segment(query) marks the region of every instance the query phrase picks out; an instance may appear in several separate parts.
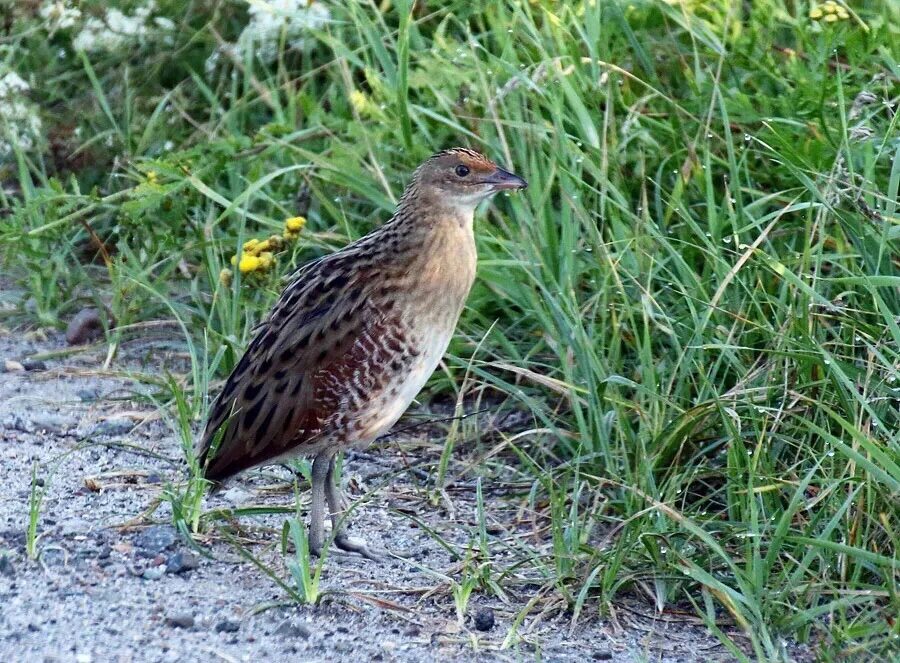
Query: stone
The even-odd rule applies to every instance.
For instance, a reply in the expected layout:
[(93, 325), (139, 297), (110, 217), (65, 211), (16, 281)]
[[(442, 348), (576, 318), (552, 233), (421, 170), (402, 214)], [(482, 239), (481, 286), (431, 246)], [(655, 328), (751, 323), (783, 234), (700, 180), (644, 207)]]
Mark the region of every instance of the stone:
[(166, 572), (172, 574), (178, 574), (197, 569), (199, 565), (199, 557), (193, 553), (185, 551), (186, 552), (178, 552), (168, 557), (166, 561), (165, 568)]
[(15, 577), (15, 569), (9, 556), (9, 555), (4, 554), (0, 556), (0, 575), (8, 577)]
[(474, 618), (474, 624), (476, 629), (480, 631), (488, 631), (492, 629), (495, 623), (495, 618), (493, 610), (489, 608), (482, 607), (477, 609)]
[(88, 402), (93, 401), (98, 399), (99, 395), (99, 389), (95, 388), (87, 388), (85, 389), (80, 389), (76, 391), (76, 395), (81, 401)]
[(163, 576), (166, 572), (166, 567), (162, 564), (155, 566), (150, 566), (145, 569), (142, 574), (142, 578), (149, 580), (157, 580)]
[(135, 537), (133, 542), (139, 557), (153, 557), (171, 548), (175, 543), (177, 539), (176, 530), (171, 526), (152, 526), (143, 530)]
[(285, 619), (275, 630), (272, 634), (285, 638), (299, 638), (308, 639), (312, 634), (312, 630), (309, 625), (304, 622), (299, 622), (289, 619)]
[(58, 435), (63, 434), (76, 426), (70, 418), (63, 415), (51, 413), (42, 413), (33, 416), (31, 422), (33, 430), (40, 432), (45, 432)]
[(134, 423), (131, 419), (121, 417), (104, 420), (98, 423), (92, 430), (93, 435), (114, 437), (124, 435), (130, 432), (134, 427)]
[(215, 627), (215, 632), (226, 633), (234, 633), (240, 630), (240, 623), (235, 621), (226, 619), (219, 622)]
[[(98, 338), (103, 335), (104, 331), (103, 322), (98, 309), (94, 308), (85, 308), (73, 317), (68, 326), (66, 332), (66, 340), (69, 345), (78, 345), (87, 343)], [(114, 326), (114, 321), (110, 319), (110, 323)]]
[(195, 621), (194, 617), (188, 613), (176, 613), (167, 616), (165, 620), (166, 625), (178, 628), (188, 629), (193, 628)]

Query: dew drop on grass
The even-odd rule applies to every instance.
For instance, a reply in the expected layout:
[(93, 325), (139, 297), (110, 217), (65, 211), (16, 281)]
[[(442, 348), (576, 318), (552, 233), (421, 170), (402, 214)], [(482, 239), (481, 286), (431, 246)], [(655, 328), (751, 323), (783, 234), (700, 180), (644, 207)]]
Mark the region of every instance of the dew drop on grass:
[(729, 244), (732, 242), (732, 238), (729, 236), (727, 236), (723, 238), (723, 243), (728, 244)]

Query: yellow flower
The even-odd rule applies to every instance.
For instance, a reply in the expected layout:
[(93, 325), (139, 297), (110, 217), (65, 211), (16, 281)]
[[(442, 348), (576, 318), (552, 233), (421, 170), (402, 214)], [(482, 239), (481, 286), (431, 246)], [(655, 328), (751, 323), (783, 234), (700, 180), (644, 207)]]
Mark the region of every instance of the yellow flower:
[(349, 101), (356, 112), (362, 115), (370, 114), (373, 109), (373, 104), (366, 94), (358, 90), (353, 90), (350, 94)]
[(148, 183), (153, 185), (158, 184), (158, 176), (156, 171), (151, 170), (146, 173), (146, 179)]
[(250, 254), (256, 253), (256, 248), (259, 243), (259, 240), (254, 238), (247, 241), (243, 244), (243, 252), (246, 253), (252, 253)]
[(286, 233), (299, 233), (303, 229), (306, 224), (306, 218), (301, 216), (296, 216), (286, 219), (285, 224), (285, 229)]
[(229, 268), (224, 268), (220, 271), (219, 280), (223, 285), (227, 287), (231, 285), (232, 281), (233, 273)]
[(261, 260), (259, 257), (250, 255), (243, 255), (238, 266), (239, 269), (242, 274), (250, 273), (259, 269), (261, 265)]
[(843, 5), (839, 4), (833, 0), (828, 0), (821, 5), (811, 8), (809, 12), (809, 17), (814, 20), (819, 21), (823, 21), (829, 23), (833, 23), (839, 20), (847, 20), (850, 16), (848, 10)]
[(259, 269), (262, 270), (267, 270), (273, 266), (274, 262), (274, 255), (270, 252), (262, 252), (258, 257), (260, 262)]

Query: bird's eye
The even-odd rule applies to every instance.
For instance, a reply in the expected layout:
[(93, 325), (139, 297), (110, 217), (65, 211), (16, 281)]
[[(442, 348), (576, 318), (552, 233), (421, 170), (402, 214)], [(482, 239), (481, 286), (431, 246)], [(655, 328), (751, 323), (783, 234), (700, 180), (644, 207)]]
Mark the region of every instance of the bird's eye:
[(470, 169), (464, 165), (458, 165), (455, 169), (456, 175), (460, 177), (466, 177), (470, 173)]

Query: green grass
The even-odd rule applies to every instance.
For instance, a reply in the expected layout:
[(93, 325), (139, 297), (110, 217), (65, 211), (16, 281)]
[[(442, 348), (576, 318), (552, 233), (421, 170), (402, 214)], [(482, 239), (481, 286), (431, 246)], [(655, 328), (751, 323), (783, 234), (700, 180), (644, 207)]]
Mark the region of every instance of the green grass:
[[(7, 324), (60, 326), (82, 306), (104, 303), (116, 321), (112, 344), (142, 320), (175, 320), (189, 343), (194, 368), (168, 400), (182, 437), (204, 416), (209, 382), (229, 371), (292, 266), (359, 237), (388, 216), (412, 167), (434, 150), (461, 143), (480, 149), (530, 180), (526, 193), (496, 200), (478, 220), (480, 274), (450, 353), (447, 372), (436, 374), (425, 395), (449, 394), (463, 404), (488, 394), (532, 415), (533, 425), (506, 438), (503, 453), (532, 487), (519, 497), (551, 523), (546, 541), (518, 555), (577, 616), (607, 609), (623, 592), (640, 592), (660, 608), (688, 601), (712, 627), (725, 613), (744, 630), (758, 659), (783, 659), (782, 638), (810, 641), (822, 660), (896, 653), (899, 626), (900, 378), (900, 134), (898, 130), (900, 10), (895, 2), (856, 1), (851, 19), (827, 25), (809, 19), (807, 2), (559, 2), (333, 3), (331, 22), (270, 64), (237, 55), (208, 75), (203, 66), (220, 39), (233, 41), (247, 19), (243, 4), (159, 2), (176, 25), (173, 45), (76, 56), (65, 29), (49, 37), (26, 7), (16, 8), (0, 42), (0, 77), (10, 67), (31, 83), (46, 131), (34, 147), (0, 160), (0, 264), (29, 294)], [(219, 271), (247, 238), (268, 236), (298, 212), (310, 217), (308, 227), (270, 275), (220, 284)], [(455, 425), (449, 445), (477, 438), (477, 422)], [(92, 233), (106, 242), (108, 261), (89, 243)], [(83, 2), (83, 12), (100, 14), (105, 3)], [(457, 586), (471, 585), (471, 563)], [(198, 525), (190, 499), (185, 521)]]

